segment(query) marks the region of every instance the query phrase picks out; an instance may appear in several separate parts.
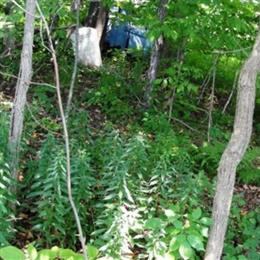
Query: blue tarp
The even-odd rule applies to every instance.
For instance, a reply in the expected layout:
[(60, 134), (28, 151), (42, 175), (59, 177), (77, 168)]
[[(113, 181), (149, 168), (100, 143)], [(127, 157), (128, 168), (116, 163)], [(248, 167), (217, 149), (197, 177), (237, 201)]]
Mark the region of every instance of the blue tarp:
[(147, 30), (140, 27), (135, 26), (128, 24), (130, 23), (125, 23), (119, 24), (121, 23), (111, 24), (110, 22), (106, 36), (106, 41), (109, 45), (111, 47), (115, 47), (124, 49), (125, 48), (131, 48), (147, 50), (151, 48), (152, 44), (150, 40), (147, 37)]

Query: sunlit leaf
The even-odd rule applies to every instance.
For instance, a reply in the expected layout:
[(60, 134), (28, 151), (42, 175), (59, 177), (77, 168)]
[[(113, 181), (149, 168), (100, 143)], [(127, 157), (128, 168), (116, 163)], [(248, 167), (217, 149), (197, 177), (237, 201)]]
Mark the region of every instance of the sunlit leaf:
[(27, 251), (30, 258), (30, 260), (35, 260), (37, 258), (38, 254), (36, 248), (31, 244), (30, 243), (27, 247)]
[(188, 241), (191, 246), (195, 249), (199, 251), (203, 251), (204, 250), (203, 241), (202, 243), (202, 238), (198, 236), (194, 235), (189, 235), (187, 238)]
[(1, 248), (0, 251), (0, 257), (4, 260), (24, 260), (25, 258), (23, 251), (22, 251), (19, 249), (15, 247), (11, 246), (6, 246), (8, 247)]
[(194, 254), (194, 253), (191, 247), (187, 241), (183, 241), (185, 242), (181, 243), (179, 250), (179, 252), (182, 258), (185, 259), (190, 259)]
[(201, 217), (202, 213), (202, 210), (199, 208), (198, 208), (194, 210), (193, 211), (191, 215), (192, 220), (197, 220)]

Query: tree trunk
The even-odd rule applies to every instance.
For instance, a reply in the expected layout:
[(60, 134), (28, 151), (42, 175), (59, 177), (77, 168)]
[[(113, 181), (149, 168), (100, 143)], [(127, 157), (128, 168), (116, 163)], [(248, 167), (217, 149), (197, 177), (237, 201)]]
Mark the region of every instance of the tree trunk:
[(253, 120), (254, 107), (255, 103), (256, 81), (257, 75), (260, 69), (260, 34), (259, 32), (251, 54), (244, 64), (240, 74), (238, 85), (238, 91), (236, 112), (233, 132), (230, 140), (221, 158), (218, 169), (217, 186), (213, 206), (213, 223), (210, 231), (209, 238), (204, 260), (217, 260), (221, 259), (224, 241), (232, 199), (235, 181), (236, 169), (242, 158), (249, 144), (251, 136)]
[(31, 79), (32, 73), (32, 58), (33, 46), (35, 10), (36, 2), (35, 0), (26, 0), (26, 13), (24, 29), (23, 47), (22, 48), (20, 68), (18, 80), (16, 86), (16, 90), (12, 112), (11, 117), (11, 121), (9, 133), (10, 164), (12, 176), (16, 180), (18, 176), (17, 172), (17, 168), (19, 157), (19, 152), (21, 137), (23, 129), (24, 112), (24, 108), (26, 103), (26, 96)]
[(107, 10), (102, 3), (102, 1), (91, 1), (90, 4), (87, 18), (86, 19), (85, 25), (88, 27), (91, 27), (96, 29), (98, 34), (98, 37), (102, 44), (103, 35), (105, 30), (108, 19), (108, 12)]
[[(151, 96), (153, 88), (154, 80), (156, 79), (159, 61), (160, 57), (160, 53), (162, 49), (163, 45), (163, 35), (160, 35), (158, 39), (155, 40), (152, 50), (151, 55), (150, 62), (150, 66), (148, 72), (148, 82), (145, 88), (144, 99), (144, 107), (149, 109), (151, 101)], [(161, 0), (160, 2), (160, 6), (158, 12), (159, 19), (161, 23), (163, 22), (166, 15), (166, 6), (168, 2), (168, 0)]]

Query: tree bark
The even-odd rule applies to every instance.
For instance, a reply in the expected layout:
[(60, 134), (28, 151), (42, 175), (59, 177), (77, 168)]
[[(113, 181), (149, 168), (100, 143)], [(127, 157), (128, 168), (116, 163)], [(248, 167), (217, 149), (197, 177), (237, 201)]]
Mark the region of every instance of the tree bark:
[(223, 248), (224, 240), (228, 222), (228, 218), (232, 201), (236, 172), (236, 168), (242, 159), (250, 141), (252, 130), (253, 118), (255, 102), (256, 82), (257, 75), (260, 69), (260, 34), (259, 32), (251, 54), (244, 64), (240, 74), (238, 85), (237, 103), (233, 133), (229, 142), (221, 158), (218, 169), (217, 186), (213, 206), (213, 223), (210, 232), (204, 260), (217, 260), (221, 259)]
[(35, 12), (36, 0), (26, 0), (26, 13), (24, 29), (23, 47), (22, 48), (20, 68), (18, 80), (16, 86), (16, 90), (13, 107), (11, 115), (11, 121), (9, 133), (10, 164), (12, 176), (16, 180), (18, 176), (17, 172), (17, 168), (19, 157), (19, 152), (21, 137), (23, 129), (24, 109), (26, 102), (26, 97), (32, 74), (32, 58), (33, 46), (34, 28)]
[[(151, 55), (150, 61), (150, 65), (147, 75), (148, 73), (148, 82), (145, 88), (144, 99), (144, 107), (149, 109), (151, 101), (151, 96), (153, 88), (154, 80), (156, 79), (159, 61), (160, 57), (160, 53), (162, 49), (164, 41), (163, 39), (163, 35), (161, 34), (158, 39), (155, 40), (152, 50)], [(160, 6), (158, 12), (159, 19), (161, 23), (164, 21), (166, 14), (166, 6), (168, 2), (168, 0), (161, 0), (160, 2)]]
[(105, 30), (108, 19), (108, 11), (104, 6), (102, 3), (102, 1), (91, 1), (90, 4), (88, 14), (86, 19), (85, 26), (95, 28), (97, 31), (99, 39), (101, 41), (101, 45), (102, 43), (103, 35)]

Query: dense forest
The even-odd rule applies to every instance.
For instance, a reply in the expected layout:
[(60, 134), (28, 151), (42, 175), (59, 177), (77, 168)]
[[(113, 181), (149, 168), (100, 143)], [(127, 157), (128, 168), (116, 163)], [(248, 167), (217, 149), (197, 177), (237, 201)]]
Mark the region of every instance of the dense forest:
[(0, 0), (0, 260), (127, 260), (134, 259), (163, 260), (194, 259), (217, 260), (260, 260), (260, 82), (258, 75), (260, 68), (260, 2), (252, 0), (107, 0), (100, 1), (73, 0)]

